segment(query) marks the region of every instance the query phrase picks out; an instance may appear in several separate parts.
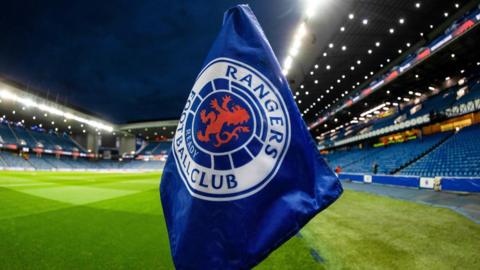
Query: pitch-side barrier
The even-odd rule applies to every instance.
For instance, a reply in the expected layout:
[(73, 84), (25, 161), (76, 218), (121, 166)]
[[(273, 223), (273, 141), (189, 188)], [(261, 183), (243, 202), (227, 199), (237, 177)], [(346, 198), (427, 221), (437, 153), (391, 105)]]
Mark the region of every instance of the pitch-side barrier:
[(480, 192), (480, 178), (470, 177), (425, 177), (415, 176), (393, 175), (383, 175), (379, 174), (375, 175), (351, 173), (341, 173), (337, 176), (342, 180), (346, 180), (356, 182), (360, 182), (368, 184), (381, 184), (395, 186), (409, 187), (413, 188), (432, 189), (438, 191), (463, 192)]

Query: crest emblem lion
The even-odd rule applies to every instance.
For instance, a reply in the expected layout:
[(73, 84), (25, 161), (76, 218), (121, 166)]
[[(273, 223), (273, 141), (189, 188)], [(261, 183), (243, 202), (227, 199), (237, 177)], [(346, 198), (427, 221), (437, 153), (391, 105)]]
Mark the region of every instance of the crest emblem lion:
[[(247, 126), (242, 124), (246, 123), (251, 117), (248, 111), (240, 105), (234, 104), (233, 106), (229, 106), (232, 101), (231, 96), (225, 95), (222, 99), (222, 104), (220, 105), (217, 99), (211, 99), (210, 106), (213, 110), (207, 114), (206, 109), (202, 109), (200, 117), (202, 122), (207, 125), (204, 132), (200, 130), (197, 131), (197, 139), (202, 142), (211, 142), (211, 135), (215, 135), (215, 142), (212, 143), (215, 147), (219, 147), (224, 144), (229, 143), (233, 138), (238, 139), (240, 133), (245, 133), (250, 132), (250, 128)], [(232, 131), (223, 130), (225, 125), (231, 126), (235, 126)]]

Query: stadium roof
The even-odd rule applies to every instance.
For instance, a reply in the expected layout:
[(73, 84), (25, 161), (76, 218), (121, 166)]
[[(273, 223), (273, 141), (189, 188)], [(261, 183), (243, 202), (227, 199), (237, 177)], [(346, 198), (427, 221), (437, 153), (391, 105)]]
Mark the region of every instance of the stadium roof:
[[(298, 26), (297, 35), (292, 39), (289, 54), (284, 61), (284, 68), (291, 85), (299, 107), (307, 123), (311, 124), (323, 116), (331, 114), (342, 103), (385, 73), (389, 69), (397, 65), (409, 55), (415, 52), (444, 32), (453, 22), (478, 5), (478, 1), (365, 1), (323, 1), (319, 13), (312, 16), (305, 14), (303, 24)], [(341, 111), (313, 130), (315, 135), (349, 122), (356, 115), (381, 103), (376, 101), (387, 99), (386, 93), (399, 95), (410, 92), (403, 87), (409, 86), (410, 90), (422, 91), (429, 88), (426, 84), (436, 82), (456, 73), (479, 60), (473, 40), (478, 39), (478, 33), (469, 33), (467, 37), (458, 41), (461, 45), (454, 44), (397, 80), (382, 92), (376, 93), (356, 106)], [(300, 46), (294, 42), (301, 32), (305, 33), (301, 39)], [(451, 60), (451, 53), (458, 55)]]

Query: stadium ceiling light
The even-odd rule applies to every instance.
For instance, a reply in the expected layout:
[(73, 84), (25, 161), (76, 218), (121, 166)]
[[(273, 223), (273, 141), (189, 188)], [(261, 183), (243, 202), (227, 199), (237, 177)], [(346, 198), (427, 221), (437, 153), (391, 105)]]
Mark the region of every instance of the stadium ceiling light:
[(455, 54), (453, 52), (451, 55), (451, 58), (455, 58)]
[(398, 53), (401, 54), (402, 52), (401, 48), (400, 50), (399, 48)]
[(445, 81), (451, 80), (449, 79), (451, 78), (447, 76), (445, 79)]
[(411, 100), (408, 98), (403, 98), (404, 101), (409, 102)]
[(352, 20), (353, 20), (355, 16), (354, 15), (353, 13), (350, 13), (348, 16), (349, 19)]
[(395, 31), (394, 28), (390, 28), (389, 31), (390, 34), (394, 34)]
[(448, 15), (448, 12), (444, 12), (443, 16), (444, 14), (444, 17), (448, 17), (449, 13)]
[(375, 46), (378, 47), (382, 44), (378, 41), (376, 43), (375, 41)]
[(432, 91), (436, 90), (436, 88), (432, 86), (429, 86), (428, 89)]
[(344, 44), (341, 48), (342, 51), (345, 51), (347, 48)]
[(410, 47), (411, 45), (408, 41), (406, 44), (407, 47)]
[(420, 36), (422, 36), (423, 38), (424, 34), (423, 31), (422, 33), (421, 31)]
[(462, 69), (460, 72), (462, 74), (466, 71)]
[(362, 22), (363, 25), (367, 25), (368, 23), (368, 19), (363, 19)]
[(420, 8), (421, 7), (421, 3), (420, 2), (416, 2), (415, 5), (416, 8)]
[(310, 71), (310, 75), (314, 76), (312, 75), (314, 75), (314, 71)]
[(400, 24), (404, 24), (405, 21), (404, 18), (400, 18), (399, 21)]
[(316, 69), (318, 69), (318, 64), (315, 64), (314, 67)]
[(328, 47), (331, 48), (335, 47), (334, 46), (334, 44), (333, 43), (329, 43)]
[(340, 29), (341, 32), (344, 32), (345, 31), (345, 27), (343, 25)]
[(317, 84), (318, 84), (318, 80), (315, 80), (314, 83)]
[(430, 29), (433, 29), (435, 27), (433, 25), (429, 25)]
[(324, 52), (323, 55), (325, 58), (327, 56), (327, 52)]
[(421, 93), (417, 92), (415, 92), (415, 95), (419, 97), (421, 96)]
[(341, 77), (343, 78), (341, 79), (343, 79), (347, 78), (346, 77), (345, 73), (344, 75), (343, 73)]
[(309, 91), (307, 91), (306, 90), (305, 95), (309, 95)]
[(357, 60), (356, 62), (358, 66), (359, 65), (361, 64), (361, 60)]
[(372, 50), (370, 49), (366, 52), (368, 52), (368, 54), (372, 54)]
[(384, 103), (381, 104), (371, 109), (360, 114), (361, 117), (368, 115), (373, 112), (376, 111), (377, 111), (386, 106), (386, 104)]

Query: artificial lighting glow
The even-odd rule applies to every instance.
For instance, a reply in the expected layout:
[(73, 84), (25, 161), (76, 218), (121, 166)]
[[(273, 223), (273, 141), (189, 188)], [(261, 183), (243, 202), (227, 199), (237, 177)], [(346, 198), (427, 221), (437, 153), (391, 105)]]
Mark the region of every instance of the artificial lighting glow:
[(344, 45), (341, 47), (342, 51), (344, 51), (348, 48)]
[(404, 24), (405, 21), (404, 18), (400, 18), (399, 21), (400, 24)]
[(323, 55), (325, 58), (327, 56), (327, 52), (324, 52)]
[(334, 46), (334, 44), (333, 43), (329, 43), (328, 47), (331, 48), (335, 47)]
[(411, 45), (411, 44), (407, 42), (406, 45), (408, 47), (412, 46)]
[(377, 41), (376, 43), (375, 41), (375, 46), (378, 47), (382, 44), (381, 43)]
[(363, 25), (367, 25), (368, 23), (368, 19), (363, 19), (362, 22)]
[(341, 32), (344, 32), (345, 31), (345, 27), (343, 25), (340, 29)]
[(444, 12), (444, 17), (448, 17), (449, 13), (448, 15), (448, 12)]
[(415, 7), (418, 8), (422, 7), (421, 6), (421, 4), (422, 3), (419, 2), (415, 3)]
[(390, 34), (393, 34), (395, 32), (394, 28), (390, 28), (389, 31)]
[(291, 56), (287, 56), (284, 62), (284, 68), (285, 70), (289, 70), (290, 69), (292, 65), (293, 59)]
[(386, 106), (386, 104), (382, 103), (384, 104), (381, 104), (371, 109), (360, 114), (361, 118), (362, 117), (371, 113), (375, 111), (377, 111)]
[(370, 49), (366, 52), (368, 52), (368, 54), (372, 54), (372, 50)]
[(361, 60), (357, 60), (356, 62), (358, 66), (359, 65), (361, 64)]
[(326, 65), (326, 69), (329, 70), (331, 69), (331, 66), (330, 65)]
[(453, 52), (451, 55), (451, 58), (455, 58), (455, 54)]
[(350, 20), (354, 19), (354, 14), (352, 13), (351, 12), (348, 16), (348, 17)]

